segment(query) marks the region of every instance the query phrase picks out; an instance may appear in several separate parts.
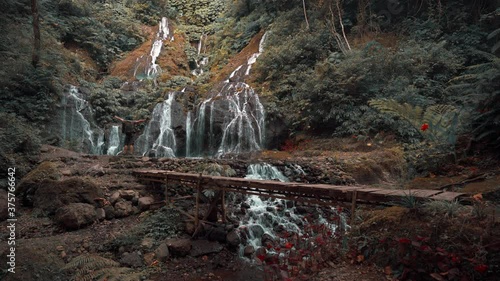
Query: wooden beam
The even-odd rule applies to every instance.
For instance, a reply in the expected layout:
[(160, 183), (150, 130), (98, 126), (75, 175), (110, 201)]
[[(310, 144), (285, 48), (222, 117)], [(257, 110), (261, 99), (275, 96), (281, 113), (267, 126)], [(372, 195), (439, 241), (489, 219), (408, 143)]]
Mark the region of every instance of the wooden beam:
[(199, 174), (199, 179), (197, 185), (196, 203), (195, 212), (195, 227), (198, 228), (199, 224), (199, 202), (201, 194), (201, 181), (202, 173)]

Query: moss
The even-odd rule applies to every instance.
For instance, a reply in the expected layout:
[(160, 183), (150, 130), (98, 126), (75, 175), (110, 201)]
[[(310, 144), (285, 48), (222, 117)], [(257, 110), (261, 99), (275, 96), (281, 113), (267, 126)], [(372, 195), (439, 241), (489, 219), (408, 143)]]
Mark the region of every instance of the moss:
[(409, 209), (398, 206), (392, 206), (382, 210), (378, 210), (371, 212), (369, 216), (360, 226), (360, 228), (367, 228), (373, 225), (378, 225), (376, 226), (385, 225), (392, 225), (401, 223), (404, 217), (409, 214)]
[(42, 181), (49, 179), (50, 180), (57, 180), (61, 178), (61, 174), (56, 164), (52, 162), (44, 161), (20, 180), (16, 193), (22, 196), (23, 200), (23, 204), (28, 206), (32, 206), (33, 202), (33, 197), (36, 191), (40, 185)]

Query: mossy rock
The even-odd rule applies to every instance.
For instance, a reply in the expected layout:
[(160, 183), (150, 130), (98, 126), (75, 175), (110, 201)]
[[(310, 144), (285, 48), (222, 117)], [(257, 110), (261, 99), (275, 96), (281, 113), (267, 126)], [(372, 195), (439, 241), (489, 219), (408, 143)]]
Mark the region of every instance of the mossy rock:
[(62, 176), (56, 164), (49, 161), (45, 161), (40, 164), (34, 169), (21, 179), (17, 188), (16, 193), (21, 196), (23, 201), (23, 205), (28, 206), (33, 206), (33, 197), (40, 185), (44, 180), (59, 180)]
[(33, 206), (42, 210), (45, 214), (50, 215), (54, 214), (58, 208), (60, 208), (72, 203), (84, 203), (94, 205), (96, 198), (102, 198), (103, 194), (97, 185), (89, 178), (84, 178), (74, 177), (62, 181), (58, 181), (47, 179), (40, 183), (33, 198)]

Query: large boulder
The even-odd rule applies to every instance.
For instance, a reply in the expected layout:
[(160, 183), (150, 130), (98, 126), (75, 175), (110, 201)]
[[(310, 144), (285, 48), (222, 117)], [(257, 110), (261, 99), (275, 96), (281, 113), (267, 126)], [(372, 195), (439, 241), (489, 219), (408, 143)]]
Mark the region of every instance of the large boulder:
[(140, 267), (144, 265), (143, 260), (143, 258), (137, 252), (133, 252), (131, 253), (125, 252), (120, 260), (120, 263), (125, 266), (130, 267)]
[(190, 239), (174, 238), (173, 239), (169, 239), (165, 240), (165, 242), (168, 247), (170, 252), (174, 255), (181, 257), (185, 256), (189, 254), (192, 247), (191, 241)]
[(16, 189), (16, 193), (22, 198), (23, 205), (28, 206), (33, 206), (35, 194), (41, 183), (46, 180), (57, 180), (61, 178), (61, 174), (57, 167), (56, 163), (45, 161), (40, 164), (21, 179)]
[(34, 196), (34, 207), (41, 209), (47, 214), (50, 215), (54, 213), (60, 207), (73, 203), (81, 203), (94, 204), (96, 198), (102, 198), (103, 194), (97, 185), (96, 185), (89, 179), (80, 178), (74, 177), (76, 178), (70, 178), (62, 181), (46, 180), (41, 183)]
[(71, 203), (62, 207), (57, 210), (54, 218), (56, 222), (60, 224), (64, 227), (69, 230), (73, 230), (81, 228), (89, 224), (93, 223), (96, 219), (96, 211), (94, 206), (89, 204), (83, 203)]
[(218, 242), (203, 240), (196, 240), (191, 243), (192, 247), (190, 251), (190, 255), (194, 257), (195, 257), (221, 252), (224, 247)]
[(132, 214), (134, 210), (133, 209), (132, 202), (128, 201), (119, 201), (114, 205), (115, 211), (115, 217), (118, 218), (122, 217), (126, 217)]
[(226, 237), (226, 240), (229, 245), (235, 247), (239, 246), (240, 242), (241, 244), (241, 239), (239, 235), (236, 230), (233, 229), (233, 230), (228, 233)]

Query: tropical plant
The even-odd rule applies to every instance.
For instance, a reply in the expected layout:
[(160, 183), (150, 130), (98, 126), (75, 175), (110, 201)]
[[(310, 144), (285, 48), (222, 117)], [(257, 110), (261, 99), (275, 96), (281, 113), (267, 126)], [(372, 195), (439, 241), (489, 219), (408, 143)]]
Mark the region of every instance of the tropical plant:
[(456, 142), (456, 134), (458, 123), (458, 112), (455, 107), (448, 105), (433, 105), (426, 108), (425, 110), (419, 106), (413, 106), (406, 103), (401, 104), (394, 100), (374, 99), (369, 102), (370, 106), (374, 107), (384, 113), (390, 114), (404, 119), (413, 125), (416, 131), (420, 131), (421, 135), (433, 142), (438, 143), (446, 143), (452, 146), (454, 146)]
[(74, 277), (70, 280), (79, 281), (131, 281), (140, 280), (140, 273), (134, 272), (133, 268), (119, 267), (120, 263), (94, 254), (84, 254), (74, 258), (62, 268), (63, 271), (72, 272)]

